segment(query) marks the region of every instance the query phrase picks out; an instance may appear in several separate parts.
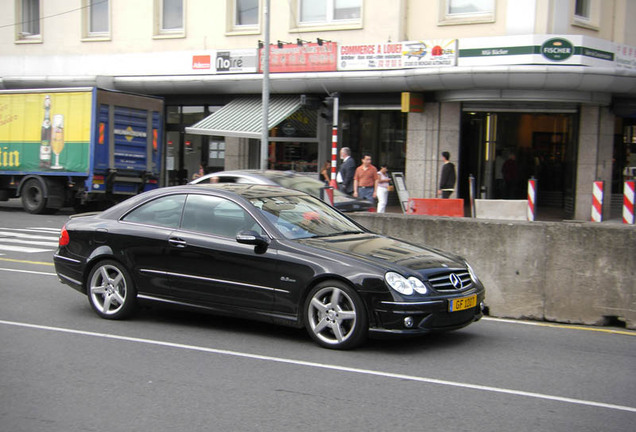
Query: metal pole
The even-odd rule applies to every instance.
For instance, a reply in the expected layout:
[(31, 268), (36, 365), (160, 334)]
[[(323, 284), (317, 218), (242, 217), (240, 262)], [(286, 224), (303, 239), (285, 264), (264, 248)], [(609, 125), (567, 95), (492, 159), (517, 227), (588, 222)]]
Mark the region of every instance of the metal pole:
[(330, 186), (335, 189), (338, 189), (336, 178), (336, 170), (338, 151), (338, 122), (339, 100), (339, 93), (332, 93), (333, 103), (332, 128), (332, 156), (331, 177)]
[(260, 158), (260, 167), (263, 171), (268, 168), (269, 136), (268, 118), (270, 89), (269, 88), (270, 54), (270, 0), (265, 0), (264, 5), (264, 45), (262, 61), (263, 76), (262, 91), (262, 132)]
[(474, 218), (476, 217), (475, 204), (475, 178), (471, 173), (469, 176), (469, 196), (471, 212), (471, 217)]

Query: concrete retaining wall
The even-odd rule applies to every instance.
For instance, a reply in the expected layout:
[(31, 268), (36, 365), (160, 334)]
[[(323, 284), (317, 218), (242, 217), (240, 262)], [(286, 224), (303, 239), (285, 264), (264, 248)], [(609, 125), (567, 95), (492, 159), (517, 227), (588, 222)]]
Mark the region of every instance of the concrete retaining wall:
[(491, 316), (513, 318), (525, 318), (558, 322), (597, 325), (605, 324), (610, 316), (626, 321), (627, 328), (636, 329), (636, 230), (633, 226), (567, 222), (542, 222), (488, 221), (465, 218), (449, 218), (395, 214), (354, 213), (353, 218), (372, 231), (457, 253), (469, 261), (486, 287), (486, 302)]

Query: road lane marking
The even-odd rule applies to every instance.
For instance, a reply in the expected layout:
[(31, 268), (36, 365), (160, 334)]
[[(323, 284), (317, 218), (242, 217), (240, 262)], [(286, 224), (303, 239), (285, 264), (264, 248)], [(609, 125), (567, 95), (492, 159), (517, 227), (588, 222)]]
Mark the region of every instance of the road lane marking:
[(132, 337), (64, 328), (1, 320), (0, 324), (10, 326), (86, 336), (144, 344), (213, 354), (299, 366), (372, 376), (417, 382), (496, 393), (588, 406), (636, 413), (636, 407), (625, 406), (585, 400), (503, 388), (480, 385), (423, 377), (357, 368), (327, 364), (262, 355), (219, 349)]
[(30, 264), (53, 266), (55, 265), (51, 262), (32, 261), (28, 260), (23, 260), (8, 258), (0, 258), (0, 261), (12, 262)]
[(16, 269), (4, 268), (0, 268), (0, 271), (5, 271), (23, 273), (51, 276), (57, 276), (57, 274), (55, 273), (42, 272), (36, 271), (26, 270)]
[(636, 336), (636, 331), (623, 330), (619, 330), (608, 328), (601, 328), (597, 327), (555, 323), (528, 321), (488, 317), (484, 317), (483, 320), (488, 321), (517, 324), (533, 326), (554, 328), (561, 329), (578, 330), (591, 331), (614, 334), (618, 334), (632, 336)]

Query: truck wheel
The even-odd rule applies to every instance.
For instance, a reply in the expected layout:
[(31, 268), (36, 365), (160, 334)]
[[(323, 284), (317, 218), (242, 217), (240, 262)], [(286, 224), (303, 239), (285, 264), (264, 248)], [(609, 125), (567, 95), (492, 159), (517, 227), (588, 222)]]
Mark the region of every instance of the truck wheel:
[(41, 214), (45, 212), (46, 206), (46, 199), (44, 195), (44, 190), (42, 184), (36, 179), (29, 179), (24, 185), (21, 192), (21, 199), (23, 207), (27, 212), (34, 214)]

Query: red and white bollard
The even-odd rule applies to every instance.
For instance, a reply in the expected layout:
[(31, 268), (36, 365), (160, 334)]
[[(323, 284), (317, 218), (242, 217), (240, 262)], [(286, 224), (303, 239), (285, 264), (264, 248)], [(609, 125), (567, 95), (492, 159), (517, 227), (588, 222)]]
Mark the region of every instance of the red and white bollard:
[(602, 222), (603, 214), (604, 187), (604, 181), (595, 181), (593, 187), (593, 199), (591, 217), (591, 222)]
[(536, 179), (532, 178), (528, 181), (528, 200), (527, 217), (528, 221), (535, 221), (536, 207), (535, 205), (536, 201)]
[(624, 189), (623, 212), (623, 224), (635, 224), (635, 217), (634, 213), (635, 205), (635, 197), (636, 181), (633, 180), (624, 182)]

